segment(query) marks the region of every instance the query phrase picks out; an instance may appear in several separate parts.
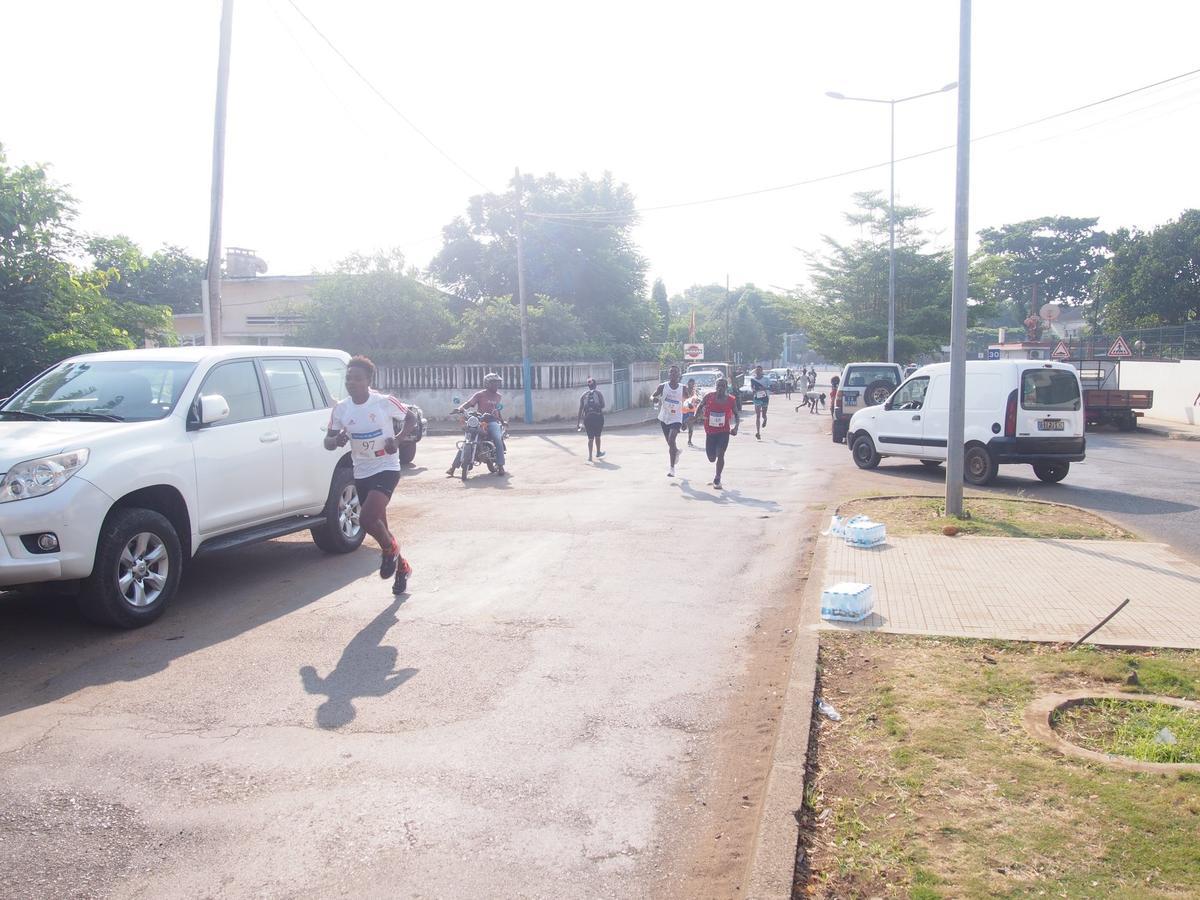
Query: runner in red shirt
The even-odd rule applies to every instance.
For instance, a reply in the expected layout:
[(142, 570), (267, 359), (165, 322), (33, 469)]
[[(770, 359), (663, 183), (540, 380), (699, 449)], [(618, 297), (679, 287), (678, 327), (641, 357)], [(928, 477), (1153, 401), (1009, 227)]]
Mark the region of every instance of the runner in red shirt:
[(697, 417), (702, 421), (706, 435), (706, 450), (709, 461), (716, 464), (715, 476), (712, 486), (721, 490), (721, 477), (724, 466), (726, 449), (731, 435), (736, 435), (740, 421), (737, 399), (728, 393), (728, 380), (720, 377), (716, 384), (716, 390), (705, 397), (697, 413)]

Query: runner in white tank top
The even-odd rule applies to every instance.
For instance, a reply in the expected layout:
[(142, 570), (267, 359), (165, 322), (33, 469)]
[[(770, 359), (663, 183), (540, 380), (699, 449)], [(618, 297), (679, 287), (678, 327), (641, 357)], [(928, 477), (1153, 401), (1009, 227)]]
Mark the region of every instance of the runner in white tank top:
[(651, 398), (661, 400), (658, 417), (668, 447), (670, 463), (668, 477), (674, 477), (679, 452), (676, 446), (676, 441), (682, 427), (683, 413), (684, 388), (680, 381), (680, 371), (678, 366), (671, 366), (669, 372), (669, 380), (659, 385)]

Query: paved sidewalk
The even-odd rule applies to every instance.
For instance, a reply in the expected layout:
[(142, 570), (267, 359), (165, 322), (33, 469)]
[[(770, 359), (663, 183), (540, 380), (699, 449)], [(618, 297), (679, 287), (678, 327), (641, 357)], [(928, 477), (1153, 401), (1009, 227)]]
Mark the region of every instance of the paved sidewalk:
[(1138, 420), (1138, 428), (1145, 431), (1163, 435), (1175, 440), (1200, 441), (1200, 425), (1196, 425), (1178, 422), (1171, 420), (1157, 419), (1149, 417), (1143, 417)]
[(887, 545), (861, 550), (829, 536), (820, 584), (825, 587), (844, 580), (872, 584), (876, 611), (864, 622), (851, 625), (822, 622), (820, 627), (963, 637), (1059, 642), (1077, 640), (1128, 596), (1132, 602), (1088, 641), (1108, 645), (1200, 648), (1200, 567), (1181, 559), (1167, 545), (1134, 541), (1072, 541), (927, 535), (889, 538)]

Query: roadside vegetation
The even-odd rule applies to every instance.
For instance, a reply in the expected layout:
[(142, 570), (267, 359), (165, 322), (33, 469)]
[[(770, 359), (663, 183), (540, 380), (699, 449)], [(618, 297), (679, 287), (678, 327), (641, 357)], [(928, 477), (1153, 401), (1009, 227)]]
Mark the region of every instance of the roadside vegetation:
[[(1091, 688), (1194, 698), (1200, 697), (1200, 653), (1186, 651), (1060, 650), (1048, 645), (925, 638), (863, 633), (824, 633), (821, 638), (818, 693), (842, 715), (841, 722), (815, 717), (803, 817), (805, 857), (795, 895), (826, 897), (1180, 897), (1200, 894), (1200, 776), (1134, 774), (1061, 756), (1028, 735), (1021, 724), (1026, 704), (1044, 693)], [(1110, 741), (1115, 728), (1099, 732), (1101, 741)], [(1190, 732), (1180, 725), (1180, 744)]]
[(889, 533), (897, 535), (943, 534), (946, 527), (956, 527), (960, 535), (1049, 539), (1078, 539), (1121, 540), (1136, 539), (1133, 534), (1087, 511), (1073, 507), (1027, 500), (984, 497), (966, 497), (963, 506), (970, 518), (959, 519), (945, 515), (945, 497), (907, 496), (858, 498), (843, 504), (838, 511), (838, 515), (849, 516), (863, 514), (886, 524)]

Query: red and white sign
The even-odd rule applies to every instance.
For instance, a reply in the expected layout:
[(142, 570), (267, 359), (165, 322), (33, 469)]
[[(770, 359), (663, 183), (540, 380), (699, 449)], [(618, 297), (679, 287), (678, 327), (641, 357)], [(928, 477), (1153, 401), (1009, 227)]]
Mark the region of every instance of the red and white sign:
[(1128, 358), (1133, 355), (1129, 345), (1123, 337), (1119, 335), (1110, 347), (1107, 355), (1111, 358)]
[(1057, 344), (1051, 352), (1051, 357), (1055, 359), (1069, 359), (1071, 355), (1070, 349), (1064, 340), (1059, 340)]
[(704, 345), (700, 343), (686, 343), (683, 348), (683, 354), (685, 359), (691, 361), (702, 361), (704, 357)]

